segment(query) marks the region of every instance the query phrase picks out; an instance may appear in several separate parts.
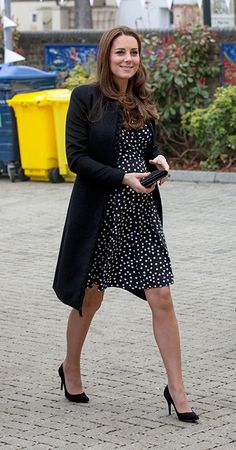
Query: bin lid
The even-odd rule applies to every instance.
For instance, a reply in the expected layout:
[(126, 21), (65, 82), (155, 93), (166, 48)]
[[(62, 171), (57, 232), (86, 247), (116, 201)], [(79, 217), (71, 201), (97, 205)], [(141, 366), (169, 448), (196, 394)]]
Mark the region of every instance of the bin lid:
[(37, 69), (32, 67), (20, 65), (2, 64), (0, 66), (0, 80), (10, 80), (27, 79), (31, 79), (35, 78), (39, 79), (46, 78), (56, 78), (57, 75), (56, 72), (48, 72)]
[(44, 90), (44, 99), (43, 103), (45, 104), (54, 103), (68, 103), (70, 99), (71, 93), (71, 91), (67, 89), (51, 89), (49, 90)]
[(22, 105), (29, 105), (36, 104), (39, 106), (43, 106), (48, 105), (59, 102), (68, 103), (71, 95), (71, 91), (67, 89), (49, 89), (51, 90), (46, 90), (31, 92), (29, 93), (17, 94), (11, 99), (6, 102), (12, 106), (21, 104)]

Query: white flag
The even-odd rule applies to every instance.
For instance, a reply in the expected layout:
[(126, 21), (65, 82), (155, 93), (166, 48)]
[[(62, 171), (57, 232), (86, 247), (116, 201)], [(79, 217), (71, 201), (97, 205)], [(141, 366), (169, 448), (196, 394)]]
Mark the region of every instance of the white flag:
[(3, 11), (5, 7), (4, 2), (4, 0), (0, 0), (0, 10), (2, 10)]
[(170, 10), (172, 6), (173, 0), (167, 0), (168, 9)]
[(3, 25), (4, 29), (7, 28), (16, 27), (17, 25), (17, 24), (6, 16), (4, 16), (3, 19)]
[(4, 63), (10, 63), (14, 62), (21, 61), (25, 60), (25, 58), (17, 53), (12, 51), (5, 48), (4, 55)]
[(202, 6), (202, 1), (204, 0), (197, 0), (197, 3), (200, 9)]
[(93, 6), (94, 0), (88, 0), (90, 1), (90, 5)]

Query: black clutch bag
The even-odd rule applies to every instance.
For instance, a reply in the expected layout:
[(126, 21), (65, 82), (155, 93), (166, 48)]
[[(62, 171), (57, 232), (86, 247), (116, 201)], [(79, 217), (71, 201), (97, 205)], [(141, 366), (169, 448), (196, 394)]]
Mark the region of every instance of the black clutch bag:
[(168, 175), (168, 171), (164, 170), (163, 171), (155, 170), (151, 173), (151, 174), (144, 178), (141, 182), (142, 186), (147, 187), (149, 187), (155, 183), (162, 178), (166, 177)]

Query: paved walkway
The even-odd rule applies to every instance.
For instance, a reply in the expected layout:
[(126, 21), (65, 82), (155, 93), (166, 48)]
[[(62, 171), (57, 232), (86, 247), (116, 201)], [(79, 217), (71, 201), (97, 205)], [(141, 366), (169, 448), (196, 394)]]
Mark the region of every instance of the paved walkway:
[(235, 378), (235, 208), (236, 186), (232, 184), (205, 184), (170, 182), (161, 188), (165, 207), (165, 230), (176, 278), (173, 293), (181, 329), (184, 373), (188, 395), (191, 403), (200, 416), (199, 424), (185, 424), (178, 421), (174, 412), (169, 418), (162, 394), (166, 379), (159, 354), (156, 350), (152, 334), (151, 317), (147, 303), (124, 291), (113, 289), (107, 291), (104, 305), (95, 318), (84, 349), (83, 362), (83, 378), (86, 391), (91, 400), (88, 406), (68, 403), (61, 392), (57, 369), (63, 359), (65, 348), (64, 332), (69, 309), (57, 300), (51, 288), (54, 269), (65, 214), (72, 184), (55, 185), (48, 183), (16, 182), (12, 184), (8, 179), (0, 179), (0, 298), (1, 371), (0, 390), (0, 447), (4, 449), (70, 450), (87, 448), (106, 450), (120, 449), (135, 450), (157, 449), (228, 450), (236, 448), (235, 411), (236, 407)]

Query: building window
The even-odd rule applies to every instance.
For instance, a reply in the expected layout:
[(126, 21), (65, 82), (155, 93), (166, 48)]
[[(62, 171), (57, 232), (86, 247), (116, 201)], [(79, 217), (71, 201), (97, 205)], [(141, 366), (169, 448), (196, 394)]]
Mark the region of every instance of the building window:
[(36, 23), (37, 21), (37, 14), (36, 13), (32, 13), (32, 23)]

